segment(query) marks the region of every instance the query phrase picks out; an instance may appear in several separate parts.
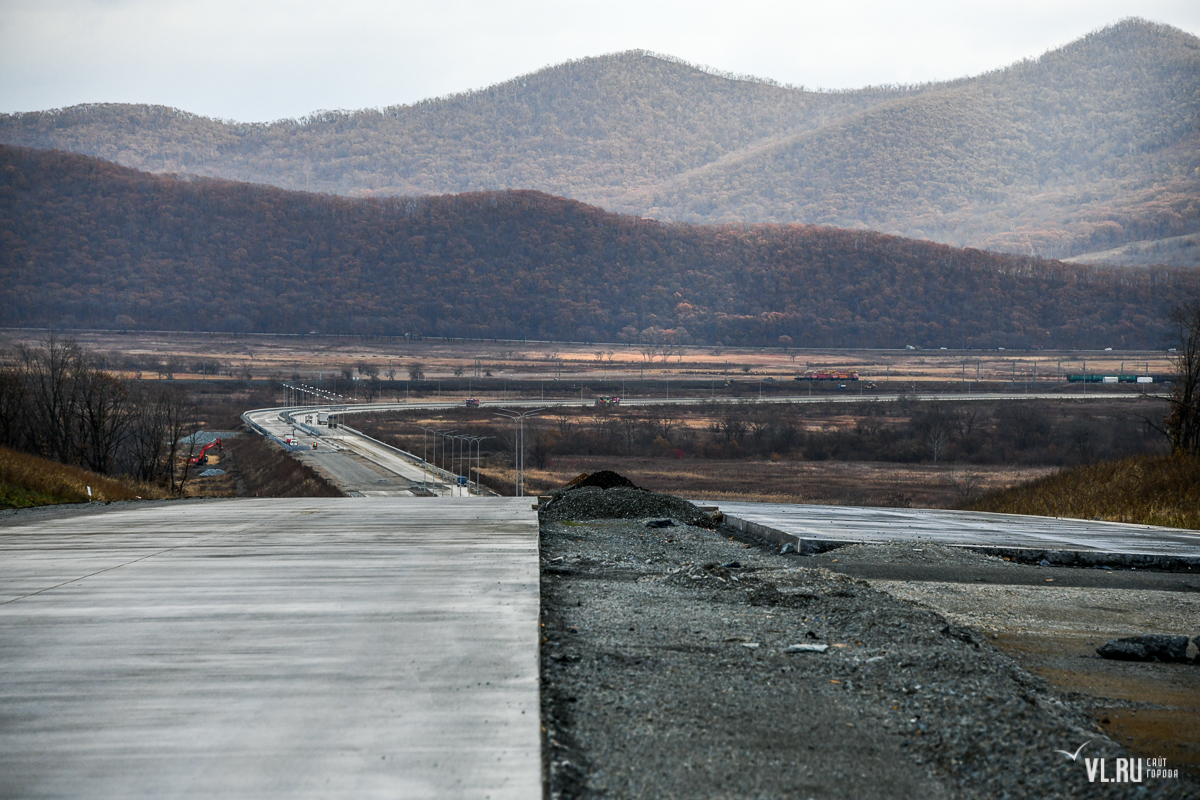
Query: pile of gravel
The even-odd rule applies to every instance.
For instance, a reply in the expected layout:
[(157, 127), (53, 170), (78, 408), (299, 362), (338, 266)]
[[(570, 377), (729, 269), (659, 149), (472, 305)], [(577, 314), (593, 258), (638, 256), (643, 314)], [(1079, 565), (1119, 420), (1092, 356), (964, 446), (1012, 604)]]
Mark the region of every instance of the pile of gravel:
[(673, 496), (622, 486), (606, 489), (595, 486), (577, 486), (553, 492), (550, 500), (540, 505), (539, 518), (543, 521), (574, 521), (604, 519), (634, 519), (667, 518), (682, 524), (710, 527), (714, 524), (708, 515), (689, 502)]
[(587, 487), (595, 487), (606, 490), (614, 488), (625, 488), (640, 489), (632, 481), (616, 472), (608, 470), (602, 470), (589, 474), (585, 473), (580, 475), (565, 486), (563, 490), (572, 490)]

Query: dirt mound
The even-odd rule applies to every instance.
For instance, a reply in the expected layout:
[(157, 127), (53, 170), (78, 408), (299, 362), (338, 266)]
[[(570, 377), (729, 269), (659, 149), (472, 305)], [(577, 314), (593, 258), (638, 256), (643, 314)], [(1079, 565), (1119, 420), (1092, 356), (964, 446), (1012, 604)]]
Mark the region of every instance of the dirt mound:
[(709, 516), (690, 503), (675, 497), (626, 486), (617, 486), (608, 490), (595, 486), (578, 486), (567, 490), (560, 490), (552, 495), (552, 499), (542, 505), (539, 515), (542, 520), (569, 520), (669, 518), (684, 524), (712, 527), (713, 523)]
[(573, 490), (586, 487), (594, 487), (605, 490), (616, 488), (623, 488), (640, 489), (632, 481), (616, 472), (608, 470), (602, 470), (591, 474), (583, 474), (574, 479), (563, 488), (567, 490)]

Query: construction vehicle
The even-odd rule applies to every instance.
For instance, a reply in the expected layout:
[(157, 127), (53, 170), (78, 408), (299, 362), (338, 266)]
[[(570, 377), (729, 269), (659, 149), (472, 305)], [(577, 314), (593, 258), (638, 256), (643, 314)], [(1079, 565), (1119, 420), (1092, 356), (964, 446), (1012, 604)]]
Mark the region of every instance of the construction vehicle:
[(203, 446), (199, 454), (189, 459), (189, 463), (193, 465), (202, 465), (208, 463), (208, 451), (215, 447), (222, 453), (221, 439), (218, 438), (213, 441)]

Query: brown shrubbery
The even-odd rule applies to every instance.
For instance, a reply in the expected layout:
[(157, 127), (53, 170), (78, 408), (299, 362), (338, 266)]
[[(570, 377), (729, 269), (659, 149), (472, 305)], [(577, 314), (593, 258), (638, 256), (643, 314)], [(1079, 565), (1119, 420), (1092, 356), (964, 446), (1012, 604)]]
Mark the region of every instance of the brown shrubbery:
[(255, 434), (230, 440), (224, 447), (231, 452), (242, 483), (241, 488), (246, 495), (260, 497), (339, 497), (343, 495), (308, 466), (293, 458), (276, 445)]
[(1161, 456), (1142, 456), (1083, 466), (1057, 473), (1018, 487), (991, 493), (965, 507), (971, 510), (1088, 519), (1200, 529), (1200, 458), (1176, 454)]
[(48, 504), (88, 502), (87, 488), (91, 487), (93, 501), (153, 499), (163, 498), (169, 495), (163, 488), (128, 479), (107, 477), (78, 467), (66, 465), (0, 446), (0, 508), (20, 508)]

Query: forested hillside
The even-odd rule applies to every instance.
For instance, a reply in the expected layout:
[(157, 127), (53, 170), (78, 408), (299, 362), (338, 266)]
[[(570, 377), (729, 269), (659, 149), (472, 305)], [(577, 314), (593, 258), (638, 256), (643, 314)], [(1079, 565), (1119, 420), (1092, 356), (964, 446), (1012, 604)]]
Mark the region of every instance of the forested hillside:
[(823, 226), (696, 226), (617, 215), (581, 203), (526, 190), (417, 198), (349, 199), (218, 180), (161, 178), (81, 155), (0, 146), (0, 325), (329, 333), (815, 346), (1156, 347), (1167, 343), (1166, 311), (1182, 297), (1200, 292), (1200, 271), (1084, 267)]
[[(221, 122), (162, 107), (101, 105), (0, 116), (0, 142), (94, 154), (145, 170), (216, 176), (345, 195), (408, 195), (513, 188), (542, 190), (618, 211), (669, 221), (815, 223), (879, 230), (948, 243), (1060, 258), (1115, 248), (1126, 243), (1176, 237), (1200, 231), (1200, 40), (1175, 28), (1129, 19), (1032, 60), (971, 79), (927, 86), (824, 93), (713, 74), (655, 54), (633, 52), (566, 63), (480, 91), (378, 111), (330, 112), (264, 125)], [(1197, 248), (1157, 248), (1171, 263), (1200, 264)]]

